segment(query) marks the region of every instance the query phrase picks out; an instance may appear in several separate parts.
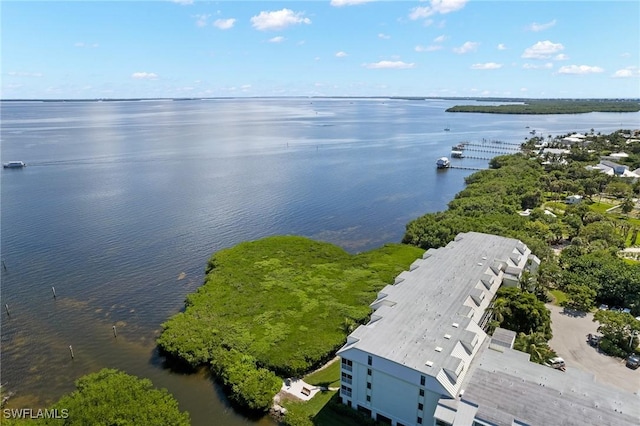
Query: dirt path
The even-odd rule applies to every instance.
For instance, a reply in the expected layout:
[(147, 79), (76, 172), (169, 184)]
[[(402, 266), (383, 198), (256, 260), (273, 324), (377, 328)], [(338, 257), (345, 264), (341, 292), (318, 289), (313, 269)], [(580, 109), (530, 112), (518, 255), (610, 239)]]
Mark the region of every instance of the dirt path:
[(548, 344), (564, 359), (568, 368), (577, 368), (595, 375), (596, 382), (608, 384), (633, 393), (640, 394), (640, 369), (632, 370), (626, 367), (623, 360), (605, 355), (587, 343), (587, 337), (588, 333), (597, 334), (598, 323), (593, 321), (593, 314), (569, 311), (565, 313), (564, 308), (553, 305), (547, 304), (551, 314), (553, 337)]

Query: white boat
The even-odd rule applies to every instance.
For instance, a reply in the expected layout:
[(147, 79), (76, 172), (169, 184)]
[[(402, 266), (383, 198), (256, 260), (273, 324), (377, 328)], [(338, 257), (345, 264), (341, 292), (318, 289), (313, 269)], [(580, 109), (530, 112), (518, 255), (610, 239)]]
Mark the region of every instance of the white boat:
[(442, 157), (438, 159), (436, 163), (438, 169), (450, 168), (450, 162), (448, 158), (446, 157)]
[(5, 168), (21, 168), (26, 167), (26, 164), (22, 161), (9, 161), (11, 162), (4, 163), (3, 166)]

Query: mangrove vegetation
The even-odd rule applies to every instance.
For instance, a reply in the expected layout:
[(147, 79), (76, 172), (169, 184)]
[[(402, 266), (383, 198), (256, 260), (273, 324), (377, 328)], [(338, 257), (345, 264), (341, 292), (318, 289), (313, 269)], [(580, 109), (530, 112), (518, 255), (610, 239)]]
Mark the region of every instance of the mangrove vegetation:
[(31, 413), (11, 416), (12, 410), (4, 409), (2, 425), (32, 425), (37, 418), (36, 424), (75, 426), (93, 425), (98, 426), (136, 426), (140, 425), (153, 426), (163, 426), (167, 425), (186, 426), (190, 425), (190, 417), (188, 413), (180, 410), (176, 399), (165, 389), (155, 388), (150, 380), (136, 377), (115, 369), (104, 369), (80, 378), (76, 381), (76, 390), (62, 397), (50, 409), (35, 411)]
[[(594, 112), (635, 112), (640, 111), (640, 103), (636, 100), (603, 100), (595, 99), (589, 100), (559, 99), (547, 100), (541, 99), (539, 100), (527, 99), (520, 103), (513, 103), (497, 105), (458, 105), (448, 108), (447, 112), (483, 113), (506, 114), (574, 114)], [(509, 102), (514, 102), (514, 100), (509, 100)]]
[(376, 298), (377, 292), (422, 254), (422, 249), (408, 245), (390, 244), (369, 252), (353, 255), (334, 245), (295, 236), (275, 236), (252, 242), (246, 242), (214, 254), (208, 262), (204, 285), (187, 297), (185, 310), (165, 322), (158, 344), (164, 352), (193, 366), (210, 364), (214, 374), (227, 390), (230, 400), (241, 407), (257, 411), (267, 410), (282, 384), (281, 378), (299, 376), (333, 357), (335, 352), (345, 341), (348, 334), (359, 324), (366, 321), (370, 313), (369, 304)]

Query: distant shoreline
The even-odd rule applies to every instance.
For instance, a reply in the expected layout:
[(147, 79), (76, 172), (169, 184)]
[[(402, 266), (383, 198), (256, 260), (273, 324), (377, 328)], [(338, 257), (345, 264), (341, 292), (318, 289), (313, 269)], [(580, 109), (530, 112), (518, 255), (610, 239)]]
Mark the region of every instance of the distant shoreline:
[[(247, 99), (372, 99), (417, 101), (426, 100), (472, 101), (477, 102), (507, 102), (511, 105), (458, 105), (446, 110), (448, 112), (478, 112), (508, 114), (558, 114), (592, 112), (635, 112), (640, 111), (640, 98), (535, 98), (451, 97), (405, 96), (260, 96), (248, 97), (221, 96), (219, 97), (195, 97), (177, 98), (167, 97), (145, 98), (79, 98), (75, 99), (53, 98), (49, 99), (43, 98), (30, 98), (0, 99), (1, 102), (117, 102), (162, 101), (189, 101)], [(625, 106), (625, 108), (634, 107), (625, 111), (595, 109), (591, 111), (580, 110), (572, 113), (568, 108), (569, 104), (590, 105), (602, 107), (606, 105)], [(538, 110), (543, 107), (548, 111), (551, 106), (567, 109), (568, 113), (561, 110), (554, 112), (514, 112), (518, 108), (522, 109), (526, 108)]]

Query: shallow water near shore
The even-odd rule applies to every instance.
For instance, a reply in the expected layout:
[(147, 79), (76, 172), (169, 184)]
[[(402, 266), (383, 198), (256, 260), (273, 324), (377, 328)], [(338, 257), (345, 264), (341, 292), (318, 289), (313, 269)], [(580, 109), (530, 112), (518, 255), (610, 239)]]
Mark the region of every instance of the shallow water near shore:
[[(455, 168), (437, 172), (434, 161), (460, 142), (500, 141), (520, 144), (533, 128), (545, 136), (594, 129), (603, 133), (640, 126), (640, 114), (597, 113), (561, 116), (501, 116), (486, 114), (445, 114), (452, 101), (412, 101), (377, 99), (234, 99), (194, 101), (102, 102), (2, 102), (1, 161), (23, 160), (27, 168), (1, 171), (1, 256), (7, 270), (2, 269), (0, 294), (3, 306), (0, 341), (1, 383), (14, 394), (9, 406), (42, 409), (73, 388), (74, 379), (107, 366), (151, 379), (156, 386), (167, 388), (190, 413), (194, 425), (271, 424), (270, 419), (250, 420), (230, 409), (219, 389), (203, 373), (187, 374), (166, 369), (154, 343), (163, 321), (183, 308), (184, 297), (202, 283), (206, 261), (216, 250), (273, 234), (296, 234), (334, 243), (353, 253), (371, 249), (388, 242), (400, 242), (407, 222), (424, 213), (442, 210), (464, 186), (464, 177), (474, 171)], [(487, 160), (464, 159), (451, 161), (453, 165), (486, 168)]]

